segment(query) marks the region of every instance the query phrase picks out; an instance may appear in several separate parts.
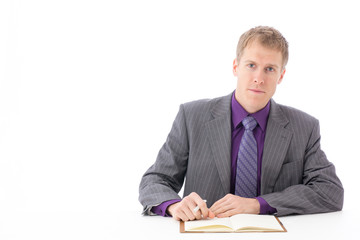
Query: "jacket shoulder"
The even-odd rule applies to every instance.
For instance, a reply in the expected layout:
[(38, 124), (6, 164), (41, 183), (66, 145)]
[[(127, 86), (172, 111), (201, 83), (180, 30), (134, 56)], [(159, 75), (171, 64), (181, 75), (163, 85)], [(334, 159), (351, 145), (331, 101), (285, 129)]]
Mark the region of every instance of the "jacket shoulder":
[(288, 128), (292, 128), (294, 130), (303, 131), (308, 132), (306, 131), (311, 131), (314, 127), (319, 125), (319, 123), (318, 119), (303, 111), (292, 107), (280, 104), (276, 104), (278, 108), (287, 119), (289, 122)]
[(202, 115), (208, 113), (216, 113), (221, 110), (226, 111), (230, 109), (231, 105), (231, 98), (232, 94), (229, 95), (210, 99), (202, 99), (189, 102), (182, 104), (181, 106), (184, 110), (186, 115)]

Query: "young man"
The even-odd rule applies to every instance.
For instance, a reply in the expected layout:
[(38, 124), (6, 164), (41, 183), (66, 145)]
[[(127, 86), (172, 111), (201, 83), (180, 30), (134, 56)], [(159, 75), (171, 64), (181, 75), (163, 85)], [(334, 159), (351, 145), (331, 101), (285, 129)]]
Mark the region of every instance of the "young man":
[[(233, 73), (237, 80), (236, 91), (227, 96), (209, 100), (201, 100), (182, 104), (166, 141), (160, 150), (155, 164), (146, 171), (140, 184), (139, 199), (144, 207), (144, 214), (157, 214), (185, 221), (216, 216), (225, 217), (240, 213), (289, 215), (327, 212), (341, 210), (343, 203), (343, 189), (340, 181), (336, 175), (334, 166), (327, 159), (320, 147), (320, 133), (318, 120), (301, 111), (278, 104), (272, 98), (278, 85), (283, 79), (288, 58), (288, 44), (284, 37), (276, 29), (269, 27), (256, 27), (244, 33), (240, 38), (237, 49), (237, 56), (233, 63)], [(184, 199), (178, 195), (185, 178)]]

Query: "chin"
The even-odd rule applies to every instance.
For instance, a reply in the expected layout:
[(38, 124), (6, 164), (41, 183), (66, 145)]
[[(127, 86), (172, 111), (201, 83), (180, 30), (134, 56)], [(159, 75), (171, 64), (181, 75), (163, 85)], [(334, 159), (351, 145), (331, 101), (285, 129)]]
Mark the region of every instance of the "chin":
[(256, 112), (264, 108), (265, 107), (269, 100), (264, 100), (260, 101), (256, 100), (254, 100), (253, 100), (251, 105), (250, 103), (250, 105), (253, 110), (253, 112)]

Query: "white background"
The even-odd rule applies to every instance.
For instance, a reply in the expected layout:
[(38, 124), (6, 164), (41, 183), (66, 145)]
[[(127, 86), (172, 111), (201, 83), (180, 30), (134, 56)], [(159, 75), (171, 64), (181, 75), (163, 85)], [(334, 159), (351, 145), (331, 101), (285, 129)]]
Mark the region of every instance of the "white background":
[(290, 57), (283, 83), (278, 88), (274, 98), (279, 103), (292, 106), (307, 112), (320, 120), (323, 150), (334, 164), (345, 188), (345, 209), (355, 208), (355, 197), (359, 180), (359, 90), (360, 19), (356, 1), (194, 1), (110, 1), (106, 0), (12, 1), (0, 1), (0, 212), (7, 209), (17, 212), (103, 212), (130, 209), (141, 212), (142, 208), (138, 201), (138, 186), (142, 175), (153, 162), (169, 131), (180, 104), (193, 100), (227, 95), (235, 89), (236, 81), (232, 74), (232, 65), (238, 39), (243, 32), (256, 25), (270, 25), (281, 31), (290, 44)]

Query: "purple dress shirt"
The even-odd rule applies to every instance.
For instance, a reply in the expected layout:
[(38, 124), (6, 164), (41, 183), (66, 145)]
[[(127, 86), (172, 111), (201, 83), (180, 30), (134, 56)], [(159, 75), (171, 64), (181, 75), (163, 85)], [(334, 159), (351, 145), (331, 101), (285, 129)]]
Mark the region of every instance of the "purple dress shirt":
[[(255, 138), (257, 142), (258, 152), (258, 160), (257, 183), (257, 195), (260, 195), (261, 183), (261, 174), (262, 158), (267, 122), (270, 110), (270, 102), (262, 109), (255, 113), (250, 114), (239, 104), (235, 98), (235, 91), (232, 97), (231, 107), (232, 117), (232, 137), (231, 160), (231, 172), (230, 193), (234, 194), (235, 190), (236, 173), (237, 163), (237, 158), (240, 142), (242, 137), (244, 133), (244, 128), (241, 122), (243, 119), (249, 115), (253, 116), (256, 120), (258, 124), (253, 131)], [(155, 214), (165, 216), (169, 216), (166, 211), (168, 206), (181, 200), (175, 199), (164, 202), (157, 206), (152, 207), (151, 211)], [(271, 207), (264, 199), (260, 197), (256, 197), (260, 204), (260, 214), (272, 214), (276, 213), (276, 209)]]
[[(270, 100), (264, 108), (255, 113), (250, 114), (239, 104), (235, 98), (235, 92), (232, 97), (231, 107), (232, 113), (232, 137), (231, 160), (231, 180), (230, 191), (233, 195), (235, 192), (236, 175), (237, 161), (237, 157), (239, 149), (241, 139), (243, 135), (245, 130), (242, 124), (242, 120), (249, 115), (255, 118), (258, 124), (253, 131), (254, 136), (256, 140), (257, 144), (258, 151), (257, 152), (258, 156), (257, 183), (257, 195), (260, 195), (261, 183), (261, 176), (262, 158), (266, 132), (267, 120), (269, 115), (270, 109)], [(272, 214), (276, 212), (276, 209), (271, 207), (264, 199), (260, 197), (256, 197), (260, 204), (260, 214)]]

